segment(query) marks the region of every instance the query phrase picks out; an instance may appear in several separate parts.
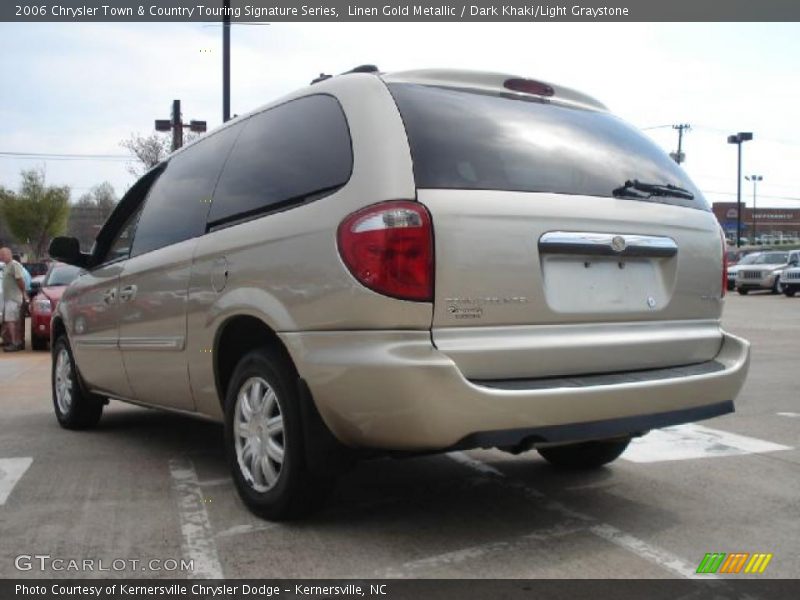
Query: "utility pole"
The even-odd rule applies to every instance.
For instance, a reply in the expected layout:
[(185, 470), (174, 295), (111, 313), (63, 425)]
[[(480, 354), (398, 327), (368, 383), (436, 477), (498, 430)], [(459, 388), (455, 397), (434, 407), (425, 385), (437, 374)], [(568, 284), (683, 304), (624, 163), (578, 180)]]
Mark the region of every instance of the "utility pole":
[(193, 132), (202, 133), (206, 131), (207, 127), (206, 121), (191, 120), (188, 124), (182, 121), (181, 108), (181, 100), (175, 99), (172, 105), (172, 115), (170, 119), (157, 119), (155, 122), (155, 130), (162, 132), (172, 131), (172, 152), (183, 146), (183, 129), (187, 127)]
[(230, 0), (224, 0), (223, 5), (223, 37), (222, 68), (223, 108), (223, 123), (230, 120), (230, 29), (231, 25), (230, 18)]
[(676, 153), (671, 153), (671, 157), (674, 159), (677, 164), (681, 164), (686, 159), (682, 151), (682, 141), (684, 130), (688, 132), (692, 127), (688, 124), (678, 124), (672, 126), (673, 129), (678, 131), (678, 148)]

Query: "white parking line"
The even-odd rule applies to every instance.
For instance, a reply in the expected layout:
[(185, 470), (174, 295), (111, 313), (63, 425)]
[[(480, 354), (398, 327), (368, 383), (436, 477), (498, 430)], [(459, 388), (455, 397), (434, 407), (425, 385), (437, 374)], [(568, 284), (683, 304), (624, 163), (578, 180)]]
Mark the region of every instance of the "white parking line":
[(716, 578), (705, 574), (701, 576), (696, 574), (696, 568), (669, 552), (647, 543), (640, 539), (625, 533), (617, 528), (605, 523), (601, 523), (590, 528), (591, 532), (607, 541), (630, 551), (638, 556), (685, 578), (694, 579), (703, 579)]
[(642, 437), (634, 439), (621, 458), (632, 462), (645, 463), (719, 457), (790, 450), (791, 447), (771, 442), (714, 429), (695, 424), (686, 424), (653, 431)]
[(790, 412), (778, 412), (776, 415), (789, 417), (796, 418), (800, 417), (800, 413)]
[(454, 565), (469, 560), (479, 558), (493, 552), (502, 551), (504, 552), (521, 549), (531, 541), (543, 541), (587, 531), (586, 524), (577, 524), (573, 521), (569, 523), (563, 523), (550, 528), (539, 530), (523, 536), (507, 541), (491, 542), (404, 563), (398, 567), (391, 567), (376, 575), (381, 578), (407, 578), (415, 576), (415, 572), (420, 571), (424, 573), (439, 567)]
[(271, 524), (265, 523), (263, 524), (246, 524), (233, 526), (221, 531), (216, 534), (216, 538), (221, 538), (230, 537), (247, 534), (270, 530), (280, 526), (277, 524)]
[(17, 458), (6, 458), (0, 459), (0, 506), (4, 505), (15, 486), (33, 462), (33, 457), (21, 457)]
[(203, 487), (210, 486), (222, 486), (226, 485), (233, 484), (233, 480), (229, 477), (214, 479), (199, 481), (198, 484)]
[[(566, 517), (594, 523), (587, 530), (605, 540), (629, 551), (633, 551), (641, 558), (648, 561), (681, 577), (689, 579), (701, 578), (695, 572), (695, 568), (677, 556), (620, 530), (610, 524), (599, 522), (594, 517), (575, 511), (558, 501), (548, 500), (542, 504), (543, 508), (556, 512)], [(487, 476), (492, 476), (507, 486), (523, 490), (528, 496), (538, 499), (544, 499), (548, 498), (542, 492), (525, 484), (507, 479), (504, 473), (489, 465), (460, 452), (454, 452), (446, 455), (459, 463), (482, 473)], [(704, 574), (702, 579), (715, 579), (716, 575)]]
[(202, 491), (192, 462), (187, 458), (169, 460), (169, 466), (178, 502), (181, 525), (183, 554), (186, 558), (194, 561), (194, 571), (190, 574), (190, 578), (201, 579), (223, 579), (223, 571), (219, 560), (213, 532), (205, 505)]

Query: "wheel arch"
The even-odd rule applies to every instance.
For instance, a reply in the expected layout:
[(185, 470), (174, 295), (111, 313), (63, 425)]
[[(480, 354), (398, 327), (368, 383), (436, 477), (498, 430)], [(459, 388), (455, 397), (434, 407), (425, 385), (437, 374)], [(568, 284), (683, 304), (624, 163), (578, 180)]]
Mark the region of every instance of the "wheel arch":
[(67, 331), (66, 326), (63, 319), (60, 315), (54, 315), (51, 321), (50, 335), (51, 347), (51, 352), (53, 352), (55, 345), (56, 340), (62, 335), (68, 335)]
[(214, 336), (213, 355), (214, 380), (219, 401), (223, 410), (228, 386), (236, 366), (240, 359), (249, 352), (258, 348), (268, 347), (276, 350), (284, 357), (293, 370), (293, 374), (297, 376), (297, 369), (288, 350), (274, 330), (264, 320), (249, 314), (237, 314), (228, 317), (219, 326)]
[(296, 365), (284, 343), (273, 329), (260, 318), (249, 314), (238, 314), (229, 317), (221, 323), (214, 337), (213, 356), (214, 376), (218, 397), (224, 413), (227, 389), (237, 364), (244, 355), (253, 350), (267, 347), (280, 353), (292, 371), (291, 376), (296, 382), (304, 433), (304, 457), (308, 468), (320, 473), (332, 473), (346, 470), (352, 464), (353, 456), (334, 435), (320, 414), (308, 386), (297, 369)]

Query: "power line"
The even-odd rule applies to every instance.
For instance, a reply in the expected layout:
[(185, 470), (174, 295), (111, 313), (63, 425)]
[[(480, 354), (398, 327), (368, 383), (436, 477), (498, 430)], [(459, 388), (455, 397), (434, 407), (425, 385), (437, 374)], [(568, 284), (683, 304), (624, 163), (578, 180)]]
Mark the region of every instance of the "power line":
[[(723, 129), (707, 126), (693, 124), (692, 128), (706, 134), (712, 133), (717, 134), (727, 135), (727, 129)], [(766, 137), (759, 135), (757, 140), (794, 146), (800, 145), (794, 140), (770, 137)], [(669, 128), (673, 126), (669, 124), (665, 124), (663, 125), (659, 125), (638, 128), (643, 131)]]
[(102, 154), (54, 153), (19, 152), (8, 151), (0, 151), (0, 157), (16, 159), (34, 159), (57, 160), (100, 160), (123, 161), (130, 161), (135, 159), (131, 156), (121, 155)]
[(672, 124), (666, 124), (662, 125), (652, 126), (640, 128), (642, 130), (649, 130), (665, 128), (669, 128), (673, 126)]
[[(758, 198), (765, 198), (785, 200), (794, 201), (800, 202), (800, 197), (780, 196), (773, 195), (759, 194)], [(728, 192), (705, 190), (700, 190), (705, 194), (715, 194), (724, 195), (735, 196), (738, 195), (734, 192)]]

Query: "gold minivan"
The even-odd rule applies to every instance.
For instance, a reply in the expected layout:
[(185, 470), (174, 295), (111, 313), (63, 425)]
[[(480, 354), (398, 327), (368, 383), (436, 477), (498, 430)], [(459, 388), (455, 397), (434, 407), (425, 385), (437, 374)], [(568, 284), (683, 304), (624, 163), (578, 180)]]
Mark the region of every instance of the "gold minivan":
[(430, 69), (389, 74), (363, 68), (322, 80), (226, 124), (176, 153), (141, 178), (126, 194), (100, 232), (91, 253), (80, 253), (77, 240), (58, 237), (51, 245), (52, 257), (85, 269), (65, 293), (52, 320), (54, 408), (62, 426), (77, 429), (96, 425), (109, 398), (213, 419), (225, 424), (227, 455), (240, 496), (251, 510), (272, 520), (300, 515), (318, 501), (352, 457), (496, 447), (515, 453), (535, 449), (552, 464), (569, 468), (594, 468), (618, 458), (632, 437), (656, 428), (730, 413), (749, 366), (749, 343), (720, 329), (726, 282), (723, 235), (701, 192), (663, 151), (592, 98), (567, 88), (502, 74)]

